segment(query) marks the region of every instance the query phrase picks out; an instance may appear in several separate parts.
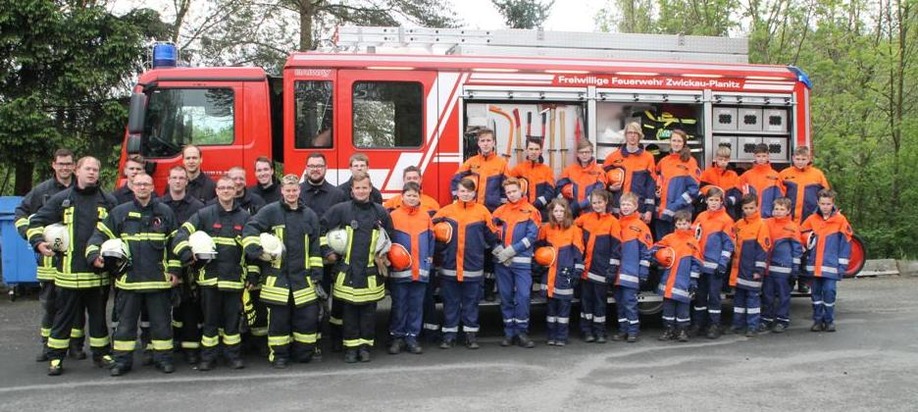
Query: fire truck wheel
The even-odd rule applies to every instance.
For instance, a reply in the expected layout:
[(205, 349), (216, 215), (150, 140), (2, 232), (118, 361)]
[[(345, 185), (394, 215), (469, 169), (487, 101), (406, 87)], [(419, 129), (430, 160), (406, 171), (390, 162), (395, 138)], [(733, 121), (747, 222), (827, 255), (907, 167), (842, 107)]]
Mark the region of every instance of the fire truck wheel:
[(656, 315), (662, 312), (663, 306), (662, 300), (658, 301), (647, 301), (638, 303), (638, 311), (640, 315), (648, 316), (651, 315)]

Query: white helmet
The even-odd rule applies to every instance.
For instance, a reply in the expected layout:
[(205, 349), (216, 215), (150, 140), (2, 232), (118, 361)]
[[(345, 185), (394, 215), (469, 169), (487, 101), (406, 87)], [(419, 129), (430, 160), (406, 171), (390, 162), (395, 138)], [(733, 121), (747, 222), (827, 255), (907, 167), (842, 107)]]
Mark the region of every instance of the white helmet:
[(284, 251), (284, 246), (280, 239), (274, 235), (269, 233), (261, 233), (259, 237), (260, 239), (260, 243), (263, 249), (263, 253), (261, 254), (260, 259), (267, 262), (275, 261), (281, 257)]
[(43, 234), (44, 241), (50, 245), (51, 250), (58, 252), (65, 252), (69, 250), (70, 242), (69, 232), (66, 226), (60, 223), (53, 223), (55, 224), (48, 225), (44, 227)]
[(386, 230), (382, 228), (378, 228), (380, 234), (377, 240), (375, 251), (376, 255), (383, 255), (388, 253), (392, 245), (391, 240)]
[(328, 246), (336, 253), (343, 256), (347, 254), (348, 239), (348, 235), (346, 230), (342, 228), (336, 228), (327, 232), (326, 237)]
[(130, 265), (130, 252), (127, 244), (121, 238), (115, 238), (104, 241), (100, 248), (100, 255), (103, 256), (105, 269), (110, 273), (114, 275), (124, 273)]
[(198, 261), (209, 261), (215, 259), (217, 254), (215, 242), (210, 235), (203, 231), (196, 231), (189, 236), (188, 242), (192, 252)]

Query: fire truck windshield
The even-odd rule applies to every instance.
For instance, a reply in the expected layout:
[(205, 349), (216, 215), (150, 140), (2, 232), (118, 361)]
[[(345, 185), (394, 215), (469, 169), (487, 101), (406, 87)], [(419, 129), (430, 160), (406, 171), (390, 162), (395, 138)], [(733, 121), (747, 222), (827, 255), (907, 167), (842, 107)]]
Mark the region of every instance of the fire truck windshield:
[(177, 155), (185, 144), (206, 145), (225, 145), (232, 144), (234, 140), (234, 95), (232, 89), (155, 89), (149, 93), (148, 105), (145, 117), (141, 148), (142, 155), (149, 158), (171, 157)]

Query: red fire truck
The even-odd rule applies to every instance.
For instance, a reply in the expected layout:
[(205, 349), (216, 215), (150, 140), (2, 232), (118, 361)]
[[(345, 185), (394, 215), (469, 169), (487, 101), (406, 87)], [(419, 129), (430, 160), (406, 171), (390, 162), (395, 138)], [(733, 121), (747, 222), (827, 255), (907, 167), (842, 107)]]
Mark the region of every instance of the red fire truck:
[[(643, 124), (646, 148), (667, 150), (670, 131), (678, 127), (690, 133), (689, 143), (700, 165), (711, 165), (717, 146), (730, 145), (737, 168), (750, 164), (754, 145), (765, 142), (769, 147), (775, 168), (788, 167), (794, 146), (812, 146), (810, 119), (810, 83), (805, 73), (795, 67), (747, 64), (745, 40), (708, 37), (586, 33), (557, 33), (523, 30), (481, 31), (454, 29), (422, 29), (341, 27), (331, 50), (290, 54), (281, 77), (272, 77), (258, 67), (157, 67), (140, 75), (132, 97), (129, 124), (122, 155), (141, 154), (152, 163), (157, 187), (164, 189), (169, 167), (181, 163), (181, 146), (192, 143), (202, 148), (204, 173), (215, 176), (238, 164), (245, 167), (252, 182), (255, 158), (265, 155), (282, 164), (285, 173), (302, 173), (309, 153), (322, 153), (328, 158), (328, 180), (334, 184), (349, 179), (348, 158), (357, 151), (368, 155), (372, 183), (388, 198), (402, 188), (402, 169), (413, 164), (423, 170), (423, 190), (444, 204), (451, 201), (449, 181), (462, 161), (477, 151), (471, 131), (483, 126), (496, 130), (498, 150), (512, 166), (522, 159), (527, 135), (545, 138), (545, 160), (558, 173), (573, 160), (576, 140), (586, 138), (595, 143), (599, 160), (623, 141), (623, 126), (633, 120)], [(863, 250), (859, 243), (851, 262), (863, 262)]]

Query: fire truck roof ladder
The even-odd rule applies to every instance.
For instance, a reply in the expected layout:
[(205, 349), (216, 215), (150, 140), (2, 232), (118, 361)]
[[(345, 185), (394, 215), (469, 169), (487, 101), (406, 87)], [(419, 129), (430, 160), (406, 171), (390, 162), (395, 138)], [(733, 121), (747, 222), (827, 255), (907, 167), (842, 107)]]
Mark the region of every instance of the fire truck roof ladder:
[(748, 63), (748, 41), (744, 38), (675, 35), (569, 32), (513, 29), (495, 30), (476, 30), (452, 28), (421, 28), (342, 26), (337, 29), (334, 44), (338, 51), (348, 50), (381, 53), (399, 53), (424, 51), (429, 53), (471, 55), (589, 58), (602, 58), (724, 63)]

